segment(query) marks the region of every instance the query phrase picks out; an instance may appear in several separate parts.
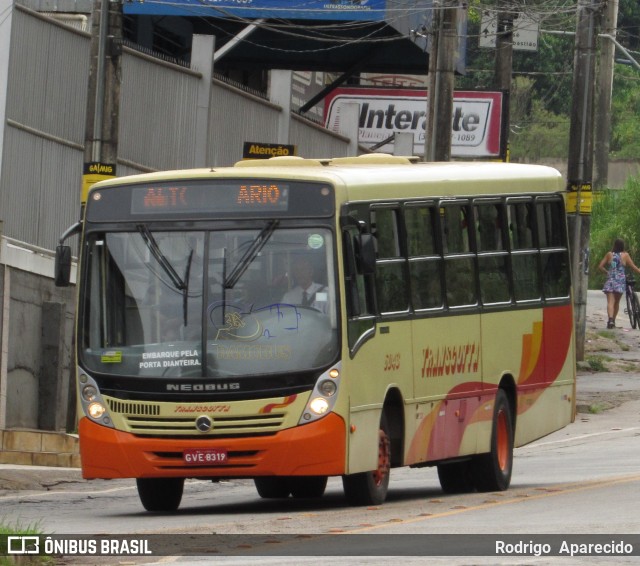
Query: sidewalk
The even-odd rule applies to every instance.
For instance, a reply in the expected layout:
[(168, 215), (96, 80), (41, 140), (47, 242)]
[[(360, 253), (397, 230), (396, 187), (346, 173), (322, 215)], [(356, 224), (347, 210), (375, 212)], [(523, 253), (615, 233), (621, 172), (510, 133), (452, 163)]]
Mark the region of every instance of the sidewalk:
[(577, 405), (579, 413), (608, 410), (628, 402), (640, 399), (640, 329), (632, 329), (622, 304), (616, 322), (616, 328), (610, 330), (606, 329), (607, 316), (605, 295), (600, 291), (588, 291), (587, 305), (584, 361), (578, 362), (577, 393)]

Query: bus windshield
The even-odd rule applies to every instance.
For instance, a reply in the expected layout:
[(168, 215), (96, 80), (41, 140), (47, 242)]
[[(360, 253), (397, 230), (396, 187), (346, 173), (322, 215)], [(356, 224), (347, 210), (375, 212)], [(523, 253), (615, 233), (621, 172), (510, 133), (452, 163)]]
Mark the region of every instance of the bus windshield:
[(334, 361), (338, 352), (335, 278), (332, 234), (327, 228), (280, 228), (277, 220), (270, 220), (248, 229), (209, 231), (157, 231), (139, 223), (131, 232), (97, 232), (87, 235), (85, 253), (85, 284), (81, 300), (80, 359), (86, 369), (107, 375), (135, 377), (189, 377), (224, 378), (273, 374), (320, 368)]

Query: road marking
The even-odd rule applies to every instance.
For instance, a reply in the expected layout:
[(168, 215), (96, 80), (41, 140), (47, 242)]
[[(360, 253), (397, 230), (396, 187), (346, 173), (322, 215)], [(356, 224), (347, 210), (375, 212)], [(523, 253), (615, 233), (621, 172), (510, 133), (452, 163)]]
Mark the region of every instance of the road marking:
[(519, 448), (533, 448), (541, 446), (545, 446), (549, 445), (569, 442), (577, 440), (580, 440), (597, 436), (609, 434), (614, 434), (627, 432), (640, 430), (640, 427), (629, 427), (631, 428), (618, 429), (607, 431), (584, 434), (579, 436), (556, 440), (531, 444), (527, 446), (523, 446)]
[[(394, 525), (401, 524), (408, 524), (426, 521), (474, 511), (483, 510), (506, 505), (550, 497), (555, 497), (561, 495), (565, 495), (614, 485), (624, 483), (640, 481), (640, 475), (635, 475), (606, 480), (597, 480), (584, 484), (577, 485), (575, 484), (555, 485), (544, 486), (545, 489), (553, 489), (554, 491), (533, 495), (516, 495), (511, 499), (499, 501), (494, 501), (473, 506), (453, 509), (439, 513), (435, 513), (427, 516), (422, 516), (404, 520), (402, 519), (394, 522)], [(389, 526), (388, 521), (383, 524), (369, 526), (356, 529), (345, 530), (343, 534), (352, 534), (366, 532), (381, 529)]]
[(120, 491), (135, 490), (137, 486), (126, 486), (122, 487), (112, 488), (96, 491), (33, 491), (25, 494), (17, 495), (0, 496), (0, 501), (11, 501), (35, 498), (41, 498), (49, 496), (56, 496), (61, 495), (66, 497), (70, 495), (83, 495), (81, 496), (92, 495), (94, 496), (99, 495), (108, 494)]

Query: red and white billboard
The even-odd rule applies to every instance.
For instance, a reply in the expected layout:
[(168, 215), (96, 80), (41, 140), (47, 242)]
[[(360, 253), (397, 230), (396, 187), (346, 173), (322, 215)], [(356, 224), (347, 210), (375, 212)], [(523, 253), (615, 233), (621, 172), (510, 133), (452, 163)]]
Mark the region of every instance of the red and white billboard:
[[(359, 143), (366, 147), (373, 147), (390, 138), (396, 133), (412, 133), (414, 137), (414, 155), (423, 155), (424, 151), (427, 104), (427, 90), (422, 90), (353, 87), (336, 89), (329, 94), (325, 100), (325, 126), (334, 131), (339, 131), (341, 109), (345, 103), (359, 103)], [(503, 93), (499, 92), (479, 91), (455, 91), (453, 104), (451, 152), (453, 157), (475, 158), (500, 157), (502, 110)], [(393, 140), (375, 149), (380, 152), (393, 153)]]

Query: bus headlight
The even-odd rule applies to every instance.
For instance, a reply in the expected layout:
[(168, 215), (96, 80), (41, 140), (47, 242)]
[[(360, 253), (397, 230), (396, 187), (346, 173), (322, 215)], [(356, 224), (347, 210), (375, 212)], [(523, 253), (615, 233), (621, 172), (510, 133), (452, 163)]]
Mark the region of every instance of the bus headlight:
[(87, 417), (103, 426), (113, 428), (113, 423), (109, 412), (108, 405), (102, 397), (98, 386), (94, 379), (82, 370), (78, 369), (78, 393), (78, 397), (84, 413)]
[(335, 381), (325, 380), (320, 383), (318, 389), (324, 396), (329, 397), (333, 396), (337, 392), (337, 387)]
[(298, 424), (304, 424), (309, 423), (321, 418), (329, 413), (333, 410), (337, 400), (340, 382), (341, 364), (340, 362), (319, 376)]
[(312, 400), (309, 404), (309, 409), (317, 415), (322, 415), (326, 413), (329, 409), (329, 403), (325, 398), (321, 397), (317, 397)]
[(85, 401), (89, 402), (89, 403), (93, 401), (97, 398), (98, 393), (96, 387), (92, 385), (87, 385), (83, 387), (82, 391), (82, 395)]
[(87, 409), (87, 413), (94, 419), (98, 419), (104, 415), (107, 409), (100, 402), (94, 402), (89, 405)]

